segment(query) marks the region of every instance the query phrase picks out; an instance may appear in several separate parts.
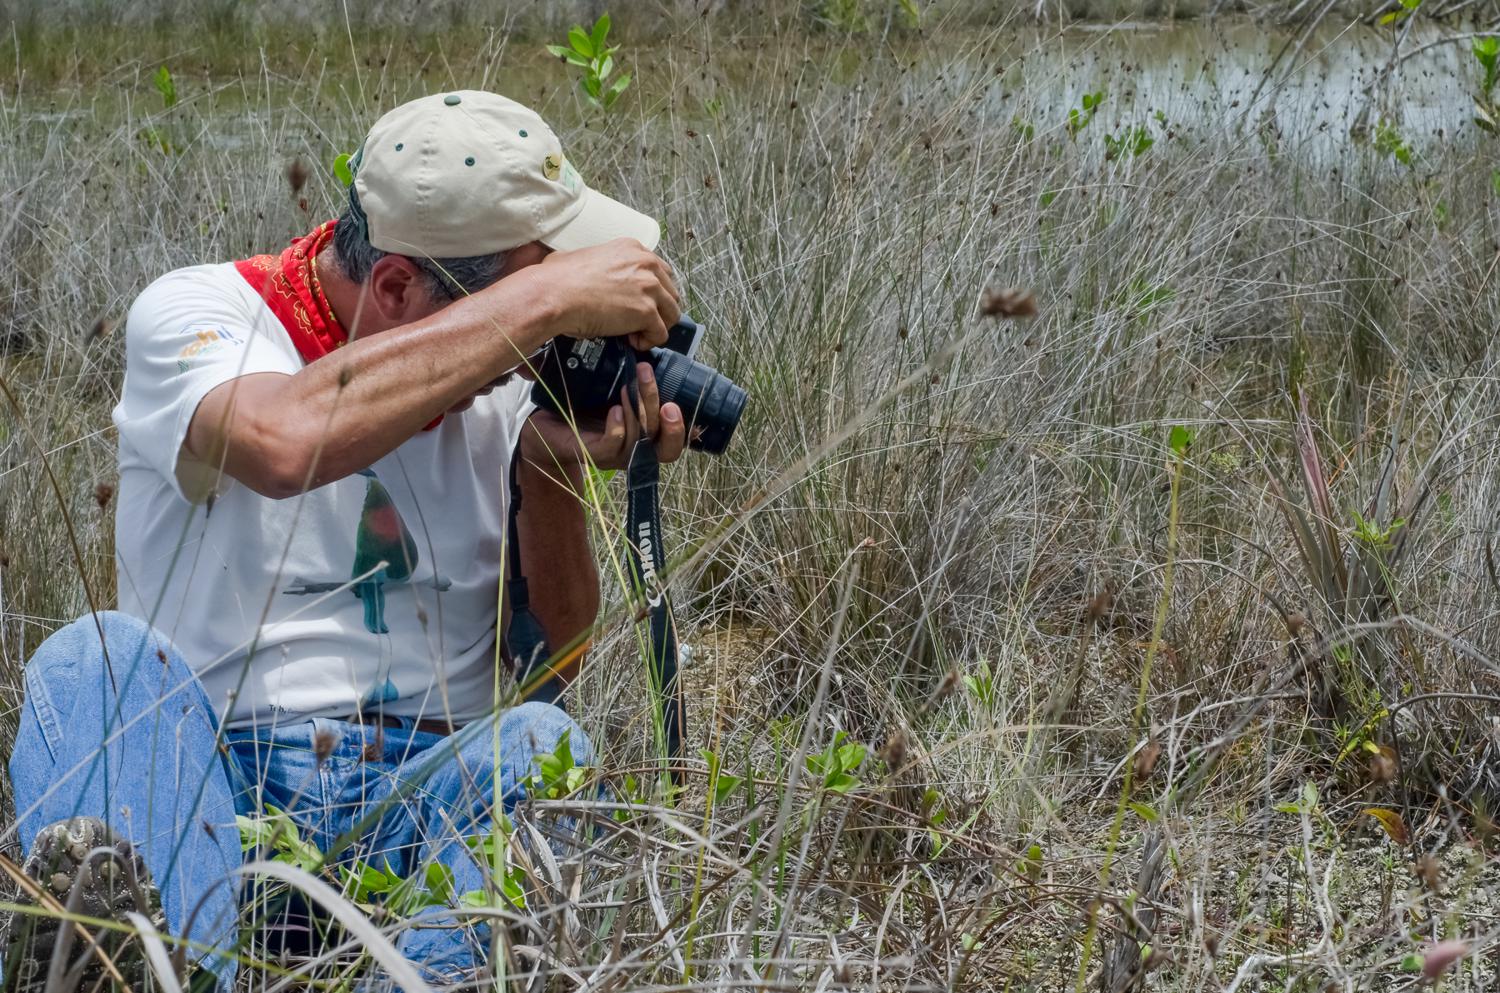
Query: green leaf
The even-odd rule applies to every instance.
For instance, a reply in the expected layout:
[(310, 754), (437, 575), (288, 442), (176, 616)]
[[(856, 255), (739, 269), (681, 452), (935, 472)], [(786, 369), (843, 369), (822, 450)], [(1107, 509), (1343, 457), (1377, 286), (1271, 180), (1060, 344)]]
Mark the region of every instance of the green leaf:
[(1422, 971), (1424, 964), (1423, 957), (1417, 954), (1407, 954), (1401, 959), (1400, 967), (1403, 972), (1418, 972)]
[(574, 25), (569, 31), (569, 41), (574, 51), (591, 59), (595, 53), (595, 48), (588, 34), (579, 26)]
[(1028, 880), (1034, 884), (1039, 881), (1044, 863), (1044, 852), (1039, 843), (1034, 843), (1028, 847), (1018, 867)]
[(398, 877), (365, 862), (355, 862), (352, 866), (348, 865), (340, 866), (340, 874), (353, 899), (357, 902), (368, 902), (372, 896), (386, 894), (393, 890), (401, 881)]
[(333, 171), (337, 180), (346, 188), (352, 185), (354, 177), (349, 164), (351, 156), (347, 153), (341, 153), (335, 159), (333, 165)]
[(612, 56), (605, 56), (599, 66), (597, 74), (601, 81), (609, 77), (613, 70), (613, 60)]
[(275, 823), (269, 819), (263, 818), (253, 818), (242, 815), (236, 815), (236, 822), (241, 838), (242, 850), (248, 851), (270, 845), (273, 839), (275, 831)]
[(867, 750), (863, 744), (855, 743), (838, 747), (837, 752), (837, 757), (840, 767), (845, 770), (853, 770), (858, 768), (864, 760)]
[(859, 781), (856, 777), (843, 772), (838, 772), (829, 776), (825, 784), (830, 791), (838, 793), (846, 793), (857, 786)]
[(573, 54), (571, 47), (554, 44), (547, 44), (545, 47), (548, 52), (557, 57), (566, 59), (568, 56)]
[(1040, 196), (1039, 199), (1040, 206), (1043, 208), (1050, 206), (1055, 200), (1061, 191), (1059, 190), (1044, 191)]
[(1159, 815), (1154, 808), (1147, 804), (1142, 802), (1132, 802), (1127, 806), (1135, 813), (1144, 820), (1150, 823), (1154, 823), (1159, 820)]
[(474, 853), (477, 858), (487, 864), (493, 865), (500, 861), (496, 858), (497, 842), (493, 834), (477, 836), (468, 836), (463, 839), (464, 844)]
[(1317, 808), (1319, 801), (1319, 793), (1315, 785), (1310, 780), (1303, 785), (1300, 798), (1302, 806), (1306, 811), (1311, 812)]
[(630, 74), (626, 73), (617, 78), (607, 91), (611, 100), (618, 97), (630, 84), (632, 78)]
[(721, 773), (715, 783), (715, 803), (718, 804), (723, 802), (737, 790), (744, 781), (744, 777)]
[(164, 107), (169, 108), (173, 107), (177, 101), (177, 93), (173, 76), (167, 66), (162, 65), (153, 76), (153, 84), (163, 98)]
[(446, 905), (451, 901), (453, 894), (453, 884), (454, 878), (452, 869), (446, 865), (434, 862), (428, 866), (425, 875), (428, 902), (432, 905)]
[(1494, 169), (1491, 174), (1491, 183), (1492, 191), (1498, 196), (1500, 196), (1500, 169)]
[(1169, 445), (1174, 453), (1180, 458), (1185, 457), (1193, 440), (1193, 433), (1185, 425), (1174, 425), (1171, 429), (1169, 435)]
[(503, 877), (501, 888), (503, 896), (517, 909), (525, 909), (526, 904), (523, 877), (518, 868), (510, 871)]
[(601, 14), (595, 23), (591, 35), (591, 40), (593, 51), (598, 52), (604, 49), (607, 36), (610, 29), (611, 23), (609, 14), (606, 12)]

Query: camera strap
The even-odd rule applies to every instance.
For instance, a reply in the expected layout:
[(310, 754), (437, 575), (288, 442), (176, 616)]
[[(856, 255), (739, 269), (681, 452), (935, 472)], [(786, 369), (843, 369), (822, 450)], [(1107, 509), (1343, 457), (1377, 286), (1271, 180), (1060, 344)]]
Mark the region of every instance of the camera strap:
[[(670, 602), (661, 577), (667, 564), (662, 541), (659, 490), (660, 468), (654, 441), (645, 435), (636, 442), (627, 465), (627, 509), (625, 525), (633, 585), (644, 606), (648, 629), (648, 674), (652, 694), (658, 704), (668, 756), (674, 763), (681, 759), (685, 717), (683, 691), (679, 678), (679, 653)], [(510, 616), (504, 641), (519, 684), (524, 686), (551, 657), (544, 630), (530, 608), (528, 585), (522, 569), (518, 521), (522, 500), (518, 474), (519, 446), (510, 463), (508, 539), (509, 576), (507, 586)], [(555, 673), (527, 695), (527, 699), (559, 704), (564, 684)]]
[[(660, 469), (654, 440), (644, 434), (636, 442), (627, 464), (627, 500), (626, 531), (636, 592), (645, 604), (648, 626), (648, 675), (653, 695), (658, 701), (667, 754), (673, 763), (681, 759), (685, 716), (683, 689), (679, 680), (679, 652), (670, 601), (661, 577), (666, 567), (661, 522), (659, 491)], [(681, 773), (674, 769), (673, 778), (677, 781)]]

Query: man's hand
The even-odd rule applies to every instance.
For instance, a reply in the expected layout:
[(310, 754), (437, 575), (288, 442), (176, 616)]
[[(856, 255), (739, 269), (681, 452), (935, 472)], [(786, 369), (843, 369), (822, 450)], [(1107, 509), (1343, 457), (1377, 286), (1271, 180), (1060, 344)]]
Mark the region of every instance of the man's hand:
[(521, 445), (523, 459), (545, 470), (552, 467), (567, 469), (588, 463), (604, 469), (624, 469), (641, 432), (655, 439), (659, 462), (673, 462), (682, 454), (687, 438), (682, 411), (676, 403), (661, 403), (652, 368), (647, 362), (637, 363), (639, 409), (632, 409), (626, 389), (621, 391), (621, 403), (610, 408), (602, 424), (578, 423), (576, 430), (566, 419), (544, 409), (532, 414), (522, 432)]
[(549, 254), (537, 269), (537, 277), (543, 281), (548, 293), (561, 309), (558, 332), (578, 337), (596, 337), (627, 333), (630, 344), (639, 351), (666, 343), (668, 329), (680, 318), (681, 306), (680, 297), (666, 262), (633, 239), (621, 238), (592, 248)]

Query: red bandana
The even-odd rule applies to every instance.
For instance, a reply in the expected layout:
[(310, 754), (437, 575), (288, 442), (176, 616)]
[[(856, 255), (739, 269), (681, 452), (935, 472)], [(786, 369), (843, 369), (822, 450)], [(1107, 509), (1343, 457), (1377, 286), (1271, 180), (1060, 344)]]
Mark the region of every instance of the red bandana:
[(263, 300), (285, 328), (298, 353), (309, 363), (330, 353), (348, 340), (348, 335), (329, 306), (319, 285), (314, 259), (332, 238), (337, 221), (328, 221), (304, 237), (296, 239), (279, 256), (261, 255), (235, 262), (236, 269)]
[[(329, 220), (304, 237), (295, 239), (279, 256), (261, 255), (234, 262), (235, 267), (281, 323), (304, 362), (310, 363), (330, 353), (348, 341), (348, 334), (337, 319), (320, 286), (315, 260), (318, 254), (332, 239), (336, 221)], [(423, 429), (431, 431), (443, 420), (440, 415)]]

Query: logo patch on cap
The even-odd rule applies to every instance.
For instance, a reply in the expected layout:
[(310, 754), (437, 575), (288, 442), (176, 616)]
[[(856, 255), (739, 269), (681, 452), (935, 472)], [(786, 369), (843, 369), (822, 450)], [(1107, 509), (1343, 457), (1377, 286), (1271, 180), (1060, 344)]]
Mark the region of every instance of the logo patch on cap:
[(544, 158), (543, 165), (543, 172), (546, 179), (554, 181), (558, 179), (562, 168), (562, 162), (561, 157), (549, 154)]

